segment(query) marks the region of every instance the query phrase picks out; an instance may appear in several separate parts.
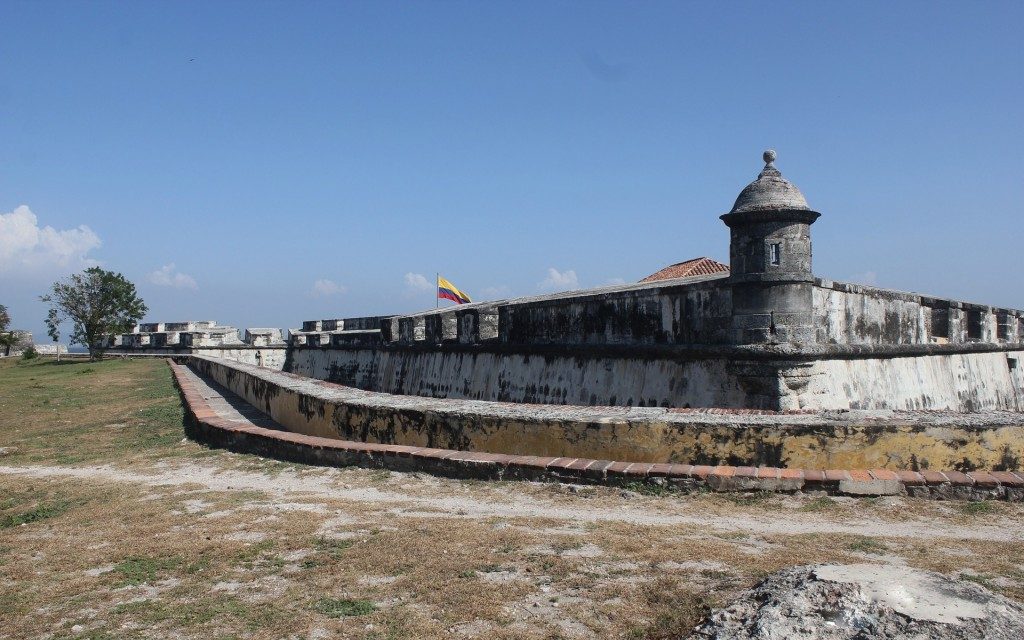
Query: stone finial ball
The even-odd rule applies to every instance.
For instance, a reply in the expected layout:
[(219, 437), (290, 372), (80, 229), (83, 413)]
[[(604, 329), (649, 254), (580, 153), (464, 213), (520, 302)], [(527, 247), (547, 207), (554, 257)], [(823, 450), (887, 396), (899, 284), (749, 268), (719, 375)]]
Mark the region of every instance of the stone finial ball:
[(777, 156), (776, 151), (772, 149), (769, 149), (763, 152), (763, 159), (766, 164), (770, 164), (774, 162)]

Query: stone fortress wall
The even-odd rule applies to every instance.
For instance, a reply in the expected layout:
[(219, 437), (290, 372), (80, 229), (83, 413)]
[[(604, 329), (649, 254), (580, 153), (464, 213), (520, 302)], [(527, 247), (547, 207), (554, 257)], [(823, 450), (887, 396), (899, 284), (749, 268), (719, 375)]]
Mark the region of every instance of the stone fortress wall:
[(283, 370), (286, 360), (286, 342), (279, 328), (246, 328), (243, 338), (239, 338), (239, 330), (234, 327), (217, 325), (216, 321), (143, 322), (134, 327), (131, 333), (106, 336), (103, 345), (111, 354), (156, 355), (171, 355), (181, 353), (194, 353), (279, 370)]
[(976, 414), (933, 412), (811, 412), (779, 413), (770, 411), (560, 406), (433, 398), (370, 392), (201, 355), (184, 355), (173, 358), (210, 382), (233, 393), (288, 430), (276, 439), (299, 443), (293, 434), (348, 441), (440, 449), (437, 454), (466, 451), (575, 460), (590, 460), (829, 469), (902, 469), (1019, 470), (1024, 456), (1024, 426), (1014, 412), (988, 412)]
[[(712, 276), (639, 285), (627, 285), (552, 296), (466, 305), (407, 316), (378, 318), (381, 331), (326, 328), (350, 325), (344, 320), (309, 322), (293, 334), (287, 371), (366, 390), (427, 396), (553, 404), (758, 408), (776, 408), (760, 401), (749, 387), (760, 363), (777, 358), (807, 372), (808, 384), (802, 392), (793, 394), (800, 409), (879, 409), (1020, 410), (1024, 399), (1024, 371), (1015, 364), (1021, 359), (1024, 316), (1021, 312), (819, 279), (813, 287), (816, 341), (799, 351), (729, 343), (730, 293), (727, 277)], [(941, 327), (935, 319), (941, 314), (950, 321)]]
[(379, 320), (379, 336), (363, 327), (349, 333), (345, 320), (307, 323), (294, 335), (288, 371), (373, 391), (439, 397), (555, 404), (748, 408), (782, 410), (868, 409), (1024, 410), (1024, 378), (1018, 363), (1024, 348), (1024, 312), (824, 280), (812, 275), (810, 228), (821, 215), (810, 209), (801, 192), (774, 167), (775, 152), (767, 151), (764, 170), (740, 194), (729, 213), (720, 216), (731, 232), (729, 273), (648, 282), (549, 296), (477, 304)]
[[(552, 295), (469, 304), (408, 315), (306, 321), (289, 335), (286, 348), (269, 337), (264, 349), (281, 349), (285, 356), (280, 368), (292, 373), (370, 391), (426, 397), (563, 405), (790, 410), (1024, 410), (1024, 312), (816, 278), (812, 272), (810, 230), (820, 214), (810, 209), (802, 194), (774, 167), (775, 152), (765, 152), (765, 169), (741, 192), (730, 212), (720, 217), (730, 230), (729, 272), (659, 280)], [(157, 323), (122, 338), (121, 347), (166, 348), (177, 335), (177, 349), (235, 348), (237, 358), (249, 357), (234, 329), (214, 325), (179, 328)]]

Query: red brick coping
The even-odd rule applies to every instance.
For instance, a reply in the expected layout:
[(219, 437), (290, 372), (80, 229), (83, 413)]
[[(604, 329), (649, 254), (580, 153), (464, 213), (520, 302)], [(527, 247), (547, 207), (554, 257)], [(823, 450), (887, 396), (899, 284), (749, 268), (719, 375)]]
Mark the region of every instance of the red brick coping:
[(226, 420), (213, 410), (183, 371), (187, 366), (168, 361), (185, 403), (187, 436), (212, 446), (305, 464), (386, 468), (399, 471), (422, 471), (449, 477), (501, 480), (531, 480), (628, 486), (638, 482), (683, 491), (723, 491), (824, 492), (829, 494), (859, 496), (902, 495), (939, 499), (1001, 499), (1024, 502), (1024, 472), (990, 471), (961, 472), (957, 471), (823, 470), (764, 467), (744, 467), (635, 462), (500, 454), (361, 442), (311, 436), (260, 427), (248, 422)]

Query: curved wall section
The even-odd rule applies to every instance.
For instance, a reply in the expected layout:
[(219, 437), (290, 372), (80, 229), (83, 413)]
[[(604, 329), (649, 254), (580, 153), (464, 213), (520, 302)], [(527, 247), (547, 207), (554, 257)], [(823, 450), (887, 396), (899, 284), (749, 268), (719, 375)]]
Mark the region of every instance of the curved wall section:
[(1024, 459), (1024, 429), (1020, 413), (996, 412), (972, 415), (967, 419), (961, 414), (880, 412), (784, 413), (763, 411), (683, 410), (649, 408), (554, 406), (428, 398), (368, 392), (224, 360), (189, 355), (187, 362), (198, 372), (223, 385), (291, 431), (301, 434), (353, 441), (505, 454), (645, 462), (830, 469), (871, 468), (899, 470), (954, 469), (1019, 470)]

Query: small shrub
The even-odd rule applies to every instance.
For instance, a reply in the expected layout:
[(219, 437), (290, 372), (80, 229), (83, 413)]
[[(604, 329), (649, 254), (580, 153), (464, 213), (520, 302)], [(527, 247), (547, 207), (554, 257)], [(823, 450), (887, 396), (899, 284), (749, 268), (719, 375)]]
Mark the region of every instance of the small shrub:
[(335, 618), (366, 615), (376, 611), (376, 604), (367, 600), (333, 599), (331, 598), (322, 598), (315, 604), (314, 608), (317, 612), (327, 616)]
[(876, 554), (882, 553), (888, 550), (887, 546), (882, 542), (869, 537), (861, 537), (851, 543), (848, 547), (851, 551)]
[(29, 346), (22, 352), (21, 359), (25, 361), (30, 361), (35, 359), (39, 357), (39, 354), (33, 346)]
[(964, 502), (960, 507), (960, 511), (964, 514), (969, 515), (977, 515), (988, 514), (996, 512), (997, 508), (995, 504), (989, 501)]

